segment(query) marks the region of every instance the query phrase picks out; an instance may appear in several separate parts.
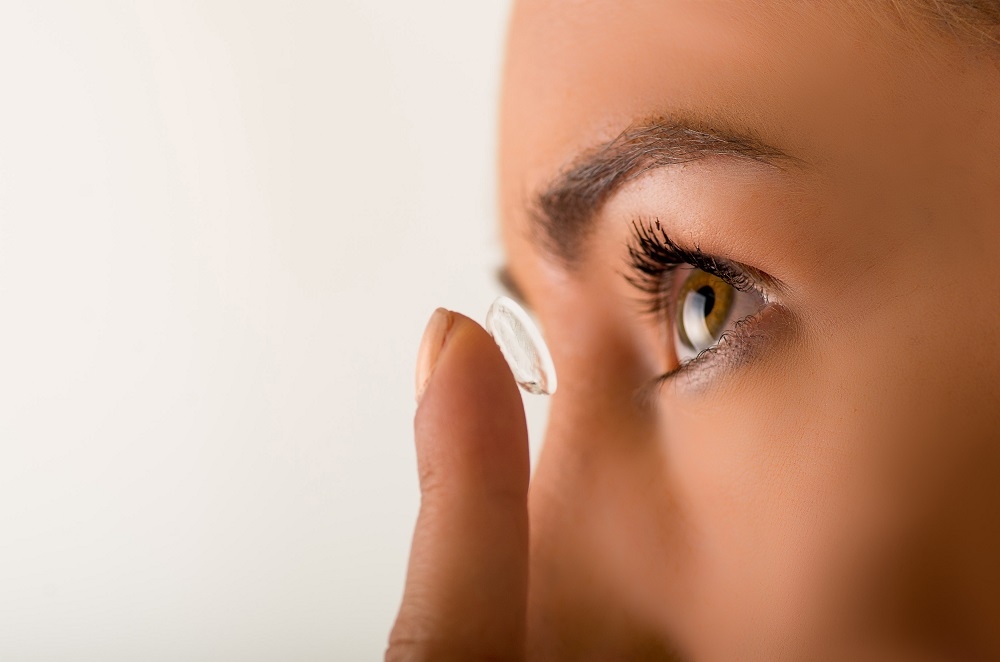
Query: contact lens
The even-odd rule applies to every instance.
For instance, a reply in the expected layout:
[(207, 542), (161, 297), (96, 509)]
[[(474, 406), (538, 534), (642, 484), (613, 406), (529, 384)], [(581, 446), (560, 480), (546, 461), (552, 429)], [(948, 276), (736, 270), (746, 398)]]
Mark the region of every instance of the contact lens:
[(554, 366), (547, 347), (538, 328), (524, 309), (513, 300), (501, 295), (491, 305), (486, 317), (485, 327), (498, 345), (518, 384), (526, 391), (535, 394), (553, 394), (556, 390), (557, 382)]

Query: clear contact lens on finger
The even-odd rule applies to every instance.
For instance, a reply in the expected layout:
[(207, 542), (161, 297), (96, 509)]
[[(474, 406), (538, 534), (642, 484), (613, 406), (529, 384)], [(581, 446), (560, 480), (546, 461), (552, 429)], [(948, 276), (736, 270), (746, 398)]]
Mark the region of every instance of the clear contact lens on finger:
[(492, 303), (486, 316), (485, 327), (499, 347), (515, 378), (520, 387), (530, 393), (551, 395), (556, 391), (557, 383), (555, 370), (549, 351), (540, 331), (527, 312), (513, 300), (505, 296), (500, 296)]

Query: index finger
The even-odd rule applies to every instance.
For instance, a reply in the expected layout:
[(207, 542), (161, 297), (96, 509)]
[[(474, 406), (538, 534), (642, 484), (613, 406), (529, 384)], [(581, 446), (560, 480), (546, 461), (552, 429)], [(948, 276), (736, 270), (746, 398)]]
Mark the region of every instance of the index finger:
[(386, 659), (394, 662), (424, 660), (518, 660), (524, 658), (528, 560), (527, 494), (529, 475), (528, 442), (523, 406), (511, 372), (491, 337), (478, 325), (464, 316), (438, 309), (429, 324), (421, 353), (437, 353), (415, 417), (415, 431), (421, 491), (421, 507), (414, 535), (403, 602), (389, 641)]

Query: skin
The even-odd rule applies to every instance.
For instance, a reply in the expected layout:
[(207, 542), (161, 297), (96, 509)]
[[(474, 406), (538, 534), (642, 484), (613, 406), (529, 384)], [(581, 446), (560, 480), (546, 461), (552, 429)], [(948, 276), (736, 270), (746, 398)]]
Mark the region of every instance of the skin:
[[(993, 263), (1000, 250), (1000, 75), (995, 52), (881, 5), (723, 0), (524, 0), (516, 5), (510, 30), (502, 106), (500, 182), (501, 228), (511, 278), (545, 330), (559, 376), (543, 450), (529, 488), (523, 410), (509, 371), (491, 340), (473, 321), (447, 312), (444, 338), (429, 331), (422, 352), (415, 430), (423, 495), (404, 598), (387, 654), (387, 660), (996, 659), (1000, 653), (1000, 370), (1000, 282)], [(747, 356), (669, 381), (639, 402), (634, 393), (675, 365), (664, 318), (642, 314), (635, 289), (622, 277), (634, 218), (658, 218), (676, 243), (753, 267), (781, 282), (780, 305)], [(532, 205), (559, 175), (628, 128), (653, 118), (684, 116), (743, 130), (792, 155), (801, 166), (781, 170), (725, 155), (651, 169), (602, 201), (572, 266), (540, 241)]]

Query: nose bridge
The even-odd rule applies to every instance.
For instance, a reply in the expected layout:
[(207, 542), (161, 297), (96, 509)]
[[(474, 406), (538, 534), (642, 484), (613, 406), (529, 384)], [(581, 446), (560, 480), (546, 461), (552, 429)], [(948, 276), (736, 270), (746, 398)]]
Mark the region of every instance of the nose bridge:
[[(642, 348), (647, 345), (626, 320), (631, 318), (610, 303), (601, 315), (573, 316), (570, 309), (560, 319), (576, 319), (576, 324), (555, 326), (554, 358), (560, 386), (552, 397), (547, 428), (531, 488), (532, 505), (535, 514), (556, 518), (551, 529), (583, 526), (595, 505), (595, 496), (601, 494), (612, 501), (625, 492), (637, 459), (649, 460), (657, 451), (656, 437), (657, 413), (651, 408), (642, 408), (634, 395), (655, 369)], [(583, 302), (570, 300), (568, 304), (582, 308)], [(537, 534), (548, 535), (540, 526)]]
[[(550, 528), (560, 530), (562, 536), (575, 527), (584, 527), (597, 508), (604, 508), (596, 500), (615, 502), (631, 489), (630, 483), (636, 478), (635, 469), (646, 464), (643, 475), (660, 460), (656, 413), (650, 408), (643, 408), (634, 395), (646, 377), (642, 363), (633, 356), (628, 345), (623, 343), (605, 343), (600, 352), (588, 352), (585, 357), (560, 366), (560, 388), (552, 398), (547, 428), (531, 489), (533, 515), (537, 515), (540, 523), (553, 519)], [(539, 536), (548, 535), (548, 531), (538, 527)]]
[(649, 364), (636, 353), (632, 343), (625, 337), (612, 339), (613, 331), (602, 338), (592, 338), (583, 350), (559, 364), (560, 388), (552, 399), (545, 446), (561, 446), (566, 443), (580, 451), (586, 449), (598, 452), (613, 439), (626, 443), (634, 443), (649, 437), (655, 424), (654, 412), (637, 401), (636, 392), (648, 377)]
[(588, 453), (598, 457), (609, 452), (620, 443), (636, 443), (641, 427), (638, 411), (631, 396), (633, 389), (619, 388), (609, 379), (596, 377), (590, 383), (566, 385), (552, 400), (543, 447), (557, 449), (559, 455), (568, 453), (576, 455)]
[[(632, 396), (643, 378), (626, 356), (607, 356), (559, 375), (562, 383), (551, 404), (549, 425), (530, 491), (531, 559), (530, 610), (538, 615), (558, 615), (560, 624), (598, 639), (617, 638), (622, 627), (658, 632), (660, 628), (648, 605), (651, 599), (648, 589), (655, 587), (657, 605), (668, 598), (663, 589), (666, 584), (655, 570), (673, 545), (666, 531), (673, 528), (672, 516), (664, 517), (663, 501), (670, 498), (654, 411), (644, 411)], [(628, 625), (610, 623), (609, 609), (620, 615)], [(649, 571), (650, 583), (636, 574)], [(638, 592), (629, 587), (643, 587)]]

